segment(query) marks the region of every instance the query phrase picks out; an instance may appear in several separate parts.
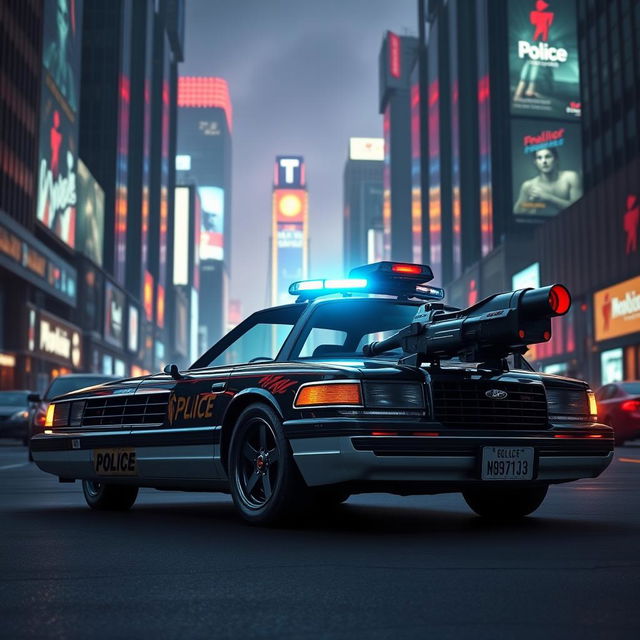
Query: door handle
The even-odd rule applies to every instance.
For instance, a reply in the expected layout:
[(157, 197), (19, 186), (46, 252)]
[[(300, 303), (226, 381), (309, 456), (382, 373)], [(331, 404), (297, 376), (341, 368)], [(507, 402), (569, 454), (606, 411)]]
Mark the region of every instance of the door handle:
[(224, 391), (226, 388), (226, 381), (221, 381), (223, 382), (216, 382), (212, 383), (211, 388), (211, 392), (215, 393), (219, 393)]

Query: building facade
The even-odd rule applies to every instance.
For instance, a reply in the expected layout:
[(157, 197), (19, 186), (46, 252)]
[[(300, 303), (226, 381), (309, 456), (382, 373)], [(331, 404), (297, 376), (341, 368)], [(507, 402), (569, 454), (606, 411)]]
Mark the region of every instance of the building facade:
[(174, 316), (166, 311), (175, 307), (171, 278), (173, 254), (172, 247), (174, 176), (171, 153), (175, 146), (176, 125), (175, 116), (177, 65), (183, 55), (184, 3), (122, 0), (86, 3), (83, 25), (82, 88), (79, 153), (91, 176), (104, 191), (104, 216), (94, 233), (103, 235), (103, 254), (100, 262), (86, 252), (81, 263), (84, 296), (95, 299), (96, 314), (87, 321), (85, 345), (87, 367), (107, 373), (136, 373), (161, 368), (173, 356), (169, 347), (175, 340)]
[(583, 376), (595, 385), (615, 379), (640, 377), (640, 322), (637, 239), (640, 214), (640, 172), (638, 162), (639, 48), (640, 10), (638, 3), (626, 0), (561, 2), (528, 0), (476, 0), (471, 2), (432, 0), (427, 9), (426, 65), (422, 73), (414, 68), (426, 88), (427, 117), (420, 133), (428, 156), (422, 186), (423, 259), (441, 274), (449, 303), (463, 307), (497, 291), (562, 282), (574, 293), (574, 307), (566, 317), (554, 322), (551, 342), (531, 349), (528, 356), (540, 370)]
[(382, 208), (383, 194), (384, 140), (380, 138), (351, 138), (349, 142), (349, 150), (343, 176), (343, 267), (346, 274), (353, 268), (371, 262), (382, 260), (383, 236)]
[[(92, 371), (128, 376), (162, 366), (165, 359), (159, 346), (172, 341), (171, 326), (164, 322), (166, 272), (172, 268), (169, 229), (173, 195), (170, 155), (175, 147), (175, 67), (182, 56), (184, 3), (167, 0), (156, 2), (58, 0), (53, 2), (0, 3), (2, 31), (2, 155), (0, 200), (0, 388), (17, 387), (42, 391), (52, 377), (69, 372)], [(152, 164), (154, 149), (159, 149), (157, 167)], [(11, 306), (5, 303), (10, 290)]]
[(384, 38), (379, 57), (379, 111), (383, 116), (384, 151), (383, 190), (383, 252), (386, 259), (409, 262), (413, 259), (414, 245), (413, 227), (421, 224), (419, 215), (414, 217), (413, 194), (414, 180), (412, 176), (412, 100), (418, 96), (417, 88), (412, 91), (412, 72), (417, 60), (417, 39), (409, 36), (401, 36), (389, 31)]

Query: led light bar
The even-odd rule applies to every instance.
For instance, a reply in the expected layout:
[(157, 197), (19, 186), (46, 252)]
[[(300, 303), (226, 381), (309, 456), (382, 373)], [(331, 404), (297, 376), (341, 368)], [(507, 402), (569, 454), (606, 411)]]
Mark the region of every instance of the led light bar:
[(315, 296), (332, 293), (356, 291), (361, 291), (366, 289), (368, 285), (368, 280), (360, 278), (353, 278), (349, 279), (328, 279), (300, 281), (292, 283), (288, 290), (291, 295)]
[(298, 301), (310, 300), (325, 295), (333, 293), (360, 293), (392, 296), (405, 299), (415, 298), (425, 300), (443, 300), (446, 292), (441, 288), (425, 285), (434, 277), (431, 268), (427, 265), (383, 261), (365, 265), (352, 269), (347, 279), (319, 279), (294, 282), (288, 290), (291, 295), (298, 295)]

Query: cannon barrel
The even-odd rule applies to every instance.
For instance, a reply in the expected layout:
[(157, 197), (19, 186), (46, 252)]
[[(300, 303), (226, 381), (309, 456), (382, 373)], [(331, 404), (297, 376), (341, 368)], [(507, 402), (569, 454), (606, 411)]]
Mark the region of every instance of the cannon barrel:
[(363, 351), (366, 356), (375, 356), (400, 346), (406, 354), (417, 354), (422, 361), (435, 360), (457, 356), (466, 361), (494, 360), (506, 357), (509, 353), (525, 353), (527, 345), (549, 341), (551, 337), (551, 317), (567, 314), (571, 304), (571, 296), (564, 285), (555, 284), (543, 288), (525, 289), (493, 295), (465, 309), (452, 311), (440, 305), (427, 304), (420, 307), (413, 323), (386, 339), (365, 345)]

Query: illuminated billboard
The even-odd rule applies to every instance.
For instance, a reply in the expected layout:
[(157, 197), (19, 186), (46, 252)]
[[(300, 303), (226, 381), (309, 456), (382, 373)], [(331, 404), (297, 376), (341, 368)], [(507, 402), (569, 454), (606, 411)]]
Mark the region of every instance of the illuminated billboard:
[(285, 188), (300, 188), (305, 187), (306, 183), (304, 159), (300, 156), (277, 156), (274, 168), (274, 186)]
[(189, 252), (190, 210), (189, 204), (190, 198), (190, 191), (188, 187), (176, 187), (174, 201), (174, 230), (173, 285), (187, 285), (189, 282), (189, 268), (190, 256)]
[(512, 161), (513, 213), (523, 221), (552, 217), (572, 204), (582, 196), (582, 153), (581, 126), (577, 124), (528, 119), (512, 119), (511, 125)]
[(77, 112), (79, 101), (79, 76), (81, 44), (82, 1), (56, 0), (44, 3), (43, 28), (43, 66), (40, 115), (37, 219), (71, 248), (75, 247), (77, 216), (76, 172), (77, 168)]
[(508, 0), (509, 58), (511, 110), (512, 115), (559, 118), (575, 120), (581, 117), (579, 60), (575, 0)]
[(594, 293), (593, 303), (595, 334), (596, 342), (640, 332), (640, 276), (639, 276)]
[(104, 336), (106, 341), (115, 346), (123, 347), (124, 343), (124, 330), (125, 296), (123, 292), (115, 287), (110, 282), (105, 282), (105, 319)]
[(104, 205), (105, 199), (104, 192), (80, 158), (77, 165), (77, 215), (76, 238), (76, 248), (98, 265), (102, 266), (103, 256), (104, 216)]
[(540, 288), (540, 264), (536, 262), (518, 272), (512, 276), (512, 290), (516, 290), (530, 288)]
[[(272, 205), (272, 304), (288, 303), (290, 299), (288, 288), (291, 282), (305, 278), (307, 274), (307, 240), (308, 194), (305, 188), (300, 188), (305, 182), (305, 169), (303, 159), (299, 156), (276, 157), (274, 173), (274, 185)], [(292, 188), (279, 188), (278, 185), (292, 184)]]
[(199, 255), (200, 261), (213, 260), (223, 260), (224, 255), (223, 242), (224, 218), (224, 189), (213, 186), (198, 187), (198, 193), (200, 197), (201, 207), (200, 248)]
[(365, 138), (353, 137), (349, 139), (349, 160), (380, 161), (384, 160), (384, 138)]
[(71, 248), (75, 247), (77, 216), (76, 164), (77, 160), (77, 128), (75, 119), (71, 120), (67, 111), (60, 106), (47, 84), (42, 83), (39, 158), (37, 219)]
[(44, 5), (43, 28), (43, 64), (48, 73), (47, 74), (57, 90), (57, 100), (61, 97), (72, 112), (77, 113), (79, 102), (81, 51), (82, 11), (83, 0), (48, 0)]

